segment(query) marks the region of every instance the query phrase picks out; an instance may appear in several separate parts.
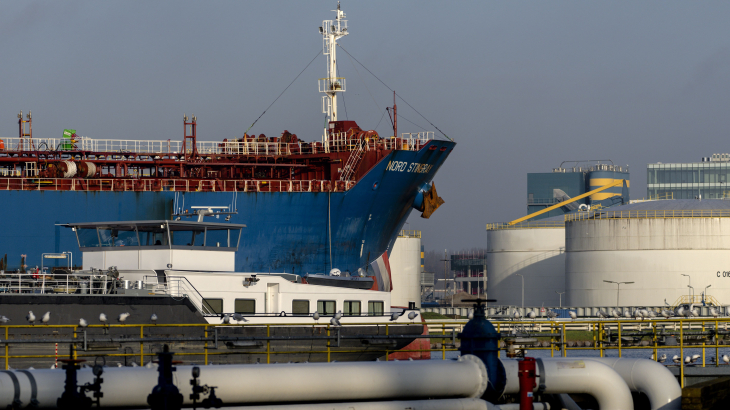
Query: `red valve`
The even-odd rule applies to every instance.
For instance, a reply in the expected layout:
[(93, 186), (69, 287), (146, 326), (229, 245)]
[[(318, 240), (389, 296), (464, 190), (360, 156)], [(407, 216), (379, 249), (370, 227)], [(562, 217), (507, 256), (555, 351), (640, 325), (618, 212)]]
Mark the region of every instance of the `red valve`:
[(533, 410), (533, 391), (536, 386), (536, 360), (530, 357), (526, 357), (518, 362), (518, 376), (520, 391), (520, 410)]

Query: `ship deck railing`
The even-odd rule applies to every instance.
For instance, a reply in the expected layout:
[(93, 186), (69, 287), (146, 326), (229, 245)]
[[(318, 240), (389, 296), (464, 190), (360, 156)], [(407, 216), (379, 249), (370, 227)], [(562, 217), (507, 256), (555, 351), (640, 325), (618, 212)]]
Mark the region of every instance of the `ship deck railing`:
[(111, 287), (113, 279), (103, 274), (99, 275), (79, 273), (64, 274), (56, 273), (13, 273), (5, 272), (0, 274), (0, 293), (5, 294), (107, 294)]
[(227, 180), (215, 179), (197, 179), (133, 178), (48, 178), (40, 177), (10, 178), (0, 177), (0, 190), (76, 191), (90, 191), (97, 192), (101, 191), (118, 192), (128, 191), (141, 192), (169, 191), (180, 192), (341, 192), (349, 190), (356, 185), (357, 181), (303, 180), (286, 180), (254, 179), (250, 180), (236, 179)]
[[(119, 154), (120, 158), (125, 154), (133, 154), (139, 156), (164, 156), (169, 159), (185, 160), (182, 141), (166, 140), (94, 139), (87, 137), (81, 137), (74, 142), (61, 138), (3, 138), (5, 149), (0, 152), (56, 151), (60, 153), (78, 151), (93, 153)], [(335, 152), (348, 152), (356, 149), (356, 142), (345, 133), (338, 133), (328, 140), (317, 142), (305, 142), (301, 141), (289, 143), (276, 141), (260, 140), (254, 137), (249, 141), (234, 140), (214, 141), (196, 141), (196, 148), (199, 156), (214, 155), (284, 156), (299, 154), (317, 154)], [(434, 138), (434, 132), (421, 132), (417, 133), (402, 133), (400, 138), (369, 139), (365, 150), (371, 150), (379, 148), (389, 150), (406, 150), (417, 151)]]

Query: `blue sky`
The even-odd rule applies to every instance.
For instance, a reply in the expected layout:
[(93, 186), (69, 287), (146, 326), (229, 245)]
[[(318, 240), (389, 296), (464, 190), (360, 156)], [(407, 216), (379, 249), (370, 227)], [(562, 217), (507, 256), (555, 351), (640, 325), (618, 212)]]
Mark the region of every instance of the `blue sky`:
[[(646, 196), (646, 163), (696, 161), (715, 152), (729, 152), (727, 138), (730, 127), (730, 42), (726, 23), (730, 20), (730, 2), (643, 2), (523, 1), (517, 2), (343, 1), (351, 33), (339, 43), (443, 131), (459, 143), (435, 179), (439, 193), (447, 202), (429, 221), (412, 215), (407, 228), (422, 230), (427, 249), (483, 247), (486, 243), (485, 222), (508, 221), (526, 213), (526, 173), (548, 171), (566, 160), (608, 159), (631, 168), (633, 199)], [(91, 138), (182, 140), (182, 114), (197, 114), (201, 140), (218, 140), (239, 136), (322, 48), (317, 26), (334, 16), (335, 1), (175, 1), (163, 2), (133, 1), (0, 1), (0, 73), (0, 138), (17, 136), (17, 111), (33, 110), (35, 136), (59, 137), (65, 127)], [(286, 129), (309, 141), (319, 139), (324, 119), (316, 79), (325, 76), (325, 59), (320, 56), (251, 131), (275, 136)], [(386, 88), (340, 51), (340, 74), (347, 77), (347, 92), (339, 111), (365, 128), (388, 134), (389, 121), (381, 115), (393, 96)], [(434, 129), (418, 115), (399, 102), (400, 132)]]

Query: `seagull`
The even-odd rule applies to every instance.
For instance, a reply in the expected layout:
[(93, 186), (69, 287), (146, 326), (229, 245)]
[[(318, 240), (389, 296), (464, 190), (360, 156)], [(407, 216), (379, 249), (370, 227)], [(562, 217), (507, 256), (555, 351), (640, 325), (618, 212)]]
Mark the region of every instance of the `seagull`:
[(473, 319), (474, 315), (474, 309), (469, 309), (467, 317), (469, 320)]
[(334, 318), (338, 320), (342, 318), (342, 311), (340, 310), (335, 314)]
[(625, 309), (624, 312), (624, 317), (629, 318), (631, 318), (631, 314), (629, 309)]
[(693, 354), (695, 355), (692, 355), (691, 359), (692, 363), (695, 363), (700, 357), (701, 359), (701, 355), (697, 354)]
[(568, 312), (571, 319), (574, 320), (578, 317), (577, 316), (576, 312), (572, 311), (570, 311)]
[(723, 355), (722, 358), (723, 362), (726, 364), (730, 364), (730, 357), (727, 355)]
[(680, 306), (676, 311), (676, 315), (679, 316), (684, 316), (684, 314), (685, 310), (683, 306)]
[(668, 310), (664, 309), (661, 311), (661, 315), (665, 318), (668, 318), (672, 316), (672, 312)]
[(710, 310), (711, 315), (715, 318), (717, 318), (719, 316), (719, 312), (713, 307), (711, 307)]
[(316, 321), (318, 321), (320, 318), (320, 313), (319, 315), (318, 311), (315, 311), (312, 316), (312, 318)]
[(32, 311), (29, 311), (28, 315), (26, 315), (26, 317), (27, 321), (31, 324), (33, 324), (36, 319), (36, 318)]
[(611, 309), (611, 315), (615, 318), (619, 318), (620, 316), (619, 312), (615, 309)]
[(547, 317), (553, 319), (551, 318), (555, 318), (559, 315), (557, 313), (552, 310), (548, 310), (546, 313), (546, 315)]
[(6, 323), (10, 321), (10, 319), (3, 315), (0, 315), (0, 323)]
[(222, 318), (222, 323), (225, 324), (230, 324), (230, 320), (231, 318), (229, 314), (224, 314)]
[(88, 322), (85, 319), (81, 318), (80, 318), (79, 322), (79, 326), (83, 328), (86, 328), (88, 326)]
[(664, 363), (666, 361), (667, 357), (667, 355), (666, 354), (662, 354), (659, 359), (659, 363)]
[(634, 318), (638, 320), (640, 319), (643, 320), (643, 318), (640, 310), (638, 309), (637, 308), (634, 312)]
[(339, 321), (336, 317), (332, 317), (334, 318), (331, 318), (330, 323), (332, 326), (341, 326), (340, 322)]
[(107, 321), (107, 317), (104, 313), (100, 313), (99, 317), (99, 321), (103, 323), (106, 323)]
[(515, 310), (514, 313), (514, 319), (516, 320), (520, 319), (521, 315), (519, 311), (517, 310)]
[(657, 315), (656, 311), (652, 309), (648, 311), (649, 317), (654, 318), (658, 317), (657, 316)]
[(680, 362), (680, 357), (678, 355), (674, 355), (672, 359), (673, 362), (679, 364)]
[(242, 314), (238, 313), (234, 313), (232, 316), (232, 318), (238, 322), (244, 321), (242, 322), (248, 322), (248, 321)]
[(150, 318), (150, 321), (156, 324), (156, 323), (158, 319), (157, 315), (153, 313)]
[(410, 311), (408, 315), (408, 319), (413, 320), (418, 316), (418, 315), (419, 314), (414, 311)]
[(608, 314), (602, 310), (599, 310), (598, 313), (598, 317), (601, 318), (607, 318), (608, 316)]
[(50, 311), (48, 311), (42, 316), (41, 321), (43, 324), (47, 324), (50, 320)]
[(120, 323), (124, 323), (126, 320), (130, 315), (130, 313), (126, 312), (124, 312), (119, 315), (117, 319)]
[[(394, 321), (398, 319), (399, 315), (400, 316), (398, 312), (393, 312), (391, 316), (390, 321)], [(336, 315), (333, 319), (337, 319)]]
[(686, 356), (684, 360), (685, 365), (686, 364), (690, 364), (691, 362), (691, 358), (690, 356)]

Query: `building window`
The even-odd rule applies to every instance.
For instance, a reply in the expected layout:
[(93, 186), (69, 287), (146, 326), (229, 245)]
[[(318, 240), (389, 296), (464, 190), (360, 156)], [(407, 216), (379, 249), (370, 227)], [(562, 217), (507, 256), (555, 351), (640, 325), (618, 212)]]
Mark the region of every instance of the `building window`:
[(317, 303), (317, 310), (321, 316), (331, 316), (335, 314), (336, 303), (335, 301), (331, 301), (319, 300)]
[(223, 299), (203, 299), (202, 301), (203, 309), (205, 313), (218, 314), (222, 314), (223, 310)]
[(236, 299), (234, 309), (235, 313), (248, 314), (256, 314), (255, 303), (255, 299)]
[(308, 315), (310, 311), (309, 310), (309, 300), (294, 300), (292, 303), (292, 314), (295, 315)]
[(344, 315), (357, 316), (361, 315), (361, 302), (359, 301), (345, 301), (344, 304)]
[(384, 313), (384, 302), (380, 301), (368, 301), (368, 315), (372, 316), (383, 315)]

